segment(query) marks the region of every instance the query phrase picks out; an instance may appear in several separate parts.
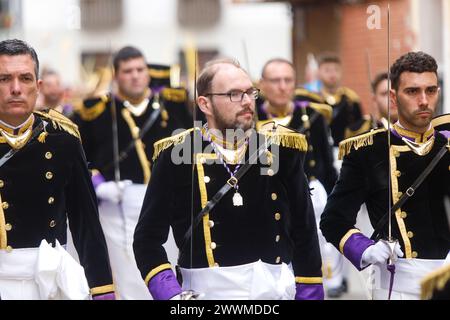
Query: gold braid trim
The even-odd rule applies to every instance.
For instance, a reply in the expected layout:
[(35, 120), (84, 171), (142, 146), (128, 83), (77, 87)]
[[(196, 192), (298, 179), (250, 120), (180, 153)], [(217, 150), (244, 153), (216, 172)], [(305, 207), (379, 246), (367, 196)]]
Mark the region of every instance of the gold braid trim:
[(108, 102), (109, 98), (107, 95), (102, 95), (99, 101), (91, 107), (87, 107), (83, 104), (78, 110), (78, 112), (83, 121), (91, 121), (95, 119), (104, 112), (104, 111), (106, 107), (106, 103)]
[(158, 158), (162, 151), (163, 151), (167, 149), (173, 145), (177, 145), (183, 143), (185, 140), (186, 136), (190, 134), (194, 129), (195, 128), (191, 128), (173, 136), (162, 139), (154, 143), (154, 151), (152, 159), (154, 161)]
[(450, 281), (450, 264), (446, 264), (446, 265), (428, 274), (421, 282), (421, 300), (432, 298), (434, 291), (444, 289), (445, 285)]
[[(46, 111), (35, 111), (35, 113), (45, 118), (50, 121), (55, 129), (63, 130), (71, 134), (76, 137), (81, 141), (81, 137), (78, 128), (78, 126), (69, 119), (57, 111), (53, 110), (54, 109), (50, 109)], [(45, 142), (45, 138), (44, 136), (44, 140)]]
[(434, 128), (438, 129), (439, 126), (445, 124), (450, 124), (450, 114), (443, 114), (445, 115), (441, 115), (434, 118), (431, 122)]
[(306, 138), (303, 134), (292, 132), (277, 132), (273, 133), (273, 132), (268, 131), (266, 132), (262, 132), (265, 136), (270, 137), (273, 144), (284, 146), (284, 147), (296, 149), (300, 151), (307, 151), (308, 145)]
[(351, 89), (347, 87), (340, 87), (342, 88), (338, 88), (341, 90), (342, 94), (346, 95), (352, 102), (359, 102), (360, 100), (360, 99), (356, 92)]
[(302, 88), (299, 88), (295, 89), (295, 95), (298, 96), (303, 96), (308, 97), (320, 103), (324, 102), (324, 101), (323, 97), (319, 94), (306, 90), (308, 89)]
[(168, 101), (177, 102), (182, 102), (186, 101), (187, 97), (187, 94), (185, 89), (165, 88), (164, 88), (161, 93), (162, 96), (164, 100)]
[(332, 113), (333, 111), (331, 106), (327, 104), (310, 102), (309, 104), (311, 108), (312, 108), (317, 112), (319, 113), (324, 117), (328, 124), (330, 124), (332, 119)]
[(344, 138), (346, 139), (357, 136), (364, 133), (368, 131), (372, 128), (372, 125), (371, 120), (364, 120), (359, 128), (355, 130), (353, 130), (347, 127), (346, 129), (345, 127)]
[(387, 130), (383, 128), (381, 129), (375, 129), (377, 130), (372, 129), (370, 132), (354, 137), (344, 140), (339, 143), (339, 149), (338, 160), (342, 160), (344, 156), (348, 155), (351, 151), (352, 149), (357, 150), (362, 147), (368, 146), (373, 144), (373, 136), (377, 133), (387, 131)]

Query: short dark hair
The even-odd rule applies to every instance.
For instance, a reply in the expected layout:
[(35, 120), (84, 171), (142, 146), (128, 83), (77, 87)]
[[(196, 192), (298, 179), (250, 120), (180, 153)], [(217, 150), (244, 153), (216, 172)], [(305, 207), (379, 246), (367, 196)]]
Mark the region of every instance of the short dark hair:
[(423, 73), (426, 72), (433, 72), (437, 75), (437, 71), (438, 67), (435, 59), (431, 56), (421, 51), (417, 52), (409, 52), (403, 55), (396, 60), (390, 69), (391, 85), (394, 90), (398, 90), (400, 77), (403, 72)]
[(15, 39), (8, 39), (0, 42), (0, 56), (3, 55), (13, 56), (20, 55), (30, 55), (35, 65), (35, 70), (34, 68), (36, 78), (37, 80), (39, 73), (39, 62), (38, 57), (35, 50), (25, 42), (23, 40)]
[(332, 63), (341, 64), (341, 60), (339, 56), (336, 53), (332, 52), (324, 52), (320, 54), (317, 59), (318, 63), (318, 66), (320, 66), (325, 63)]
[(217, 65), (224, 64), (232, 65), (237, 68), (242, 70), (247, 73), (240, 65), (238, 61), (233, 59), (227, 58), (220, 58), (209, 61), (206, 63), (197, 80), (197, 90), (198, 96), (204, 96), (211, 91), (211, 88), (213, 79), (217, 73), (218, 69)]
[(125, 61), (136, 58), (144, 58), (143, 54), (140, 50), (135, 47), (131, 46), (126, 46), (122, 48), (114, 55), (113, 61), (114, 71), (116, 72), (118, 71), (120, 62)]
[(382, 72), (378, 74), (377, 74), (373, 80), (371, 84), (373, 94), (374, 93), (376, 93), (376, 90), (378, 86), (383, 80), (387, 80), (388, 78), (388, 73), (386, 72)]
[(273, 63), (284, 63), (289, 65), (290, 66), (291, 66), (295, 74), (295, 69), (294, 64), (290, 61), (286, 59), (282, 58), (273, 58), (269, 60), (263, 65), (263, 66), (261, 74), (261, 77), (264, 78), (264, 75), (268, 66)]

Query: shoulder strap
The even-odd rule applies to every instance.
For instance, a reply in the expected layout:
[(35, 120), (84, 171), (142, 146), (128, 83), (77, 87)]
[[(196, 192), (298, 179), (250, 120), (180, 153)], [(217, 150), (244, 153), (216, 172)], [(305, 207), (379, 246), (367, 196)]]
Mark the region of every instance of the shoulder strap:
[(377, 224), (373, 233), (370, 239), (374, 240), (378, 239), (381, 231), (388, 221), (389, 215), (393, 216), (398, 209), (410, 198), (411, 198), (417, 189), (425, 179), (431, 172), (440, 160), (447, 152), (447, 145), (444, 145), (424, 170), (407, 190), (393, 206), (391, 209), (390, 213), (388, 212), (384, 214)]

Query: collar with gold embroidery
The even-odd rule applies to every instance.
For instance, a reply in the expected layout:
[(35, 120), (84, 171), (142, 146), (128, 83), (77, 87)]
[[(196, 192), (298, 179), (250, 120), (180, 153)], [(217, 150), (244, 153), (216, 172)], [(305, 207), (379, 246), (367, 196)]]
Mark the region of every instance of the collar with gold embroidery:
[(35, 118), (32, 113), (29, 118), (21, 125), (17, 127), (13, 128), (14, 127), (8, 126), (5, 122), (0, 123), (0, 143), (7, 143), (14, 149), (19, 149), (23, 147), (27, 143), (31, 136), (32, 132), (32, 126), (34, 122)]
[(295, 103), (291, 102), (283, 109), (285, 110), (281, 110), (278, 108), (274, 107), (267, 101), (263, 103), (262, 109), (268, 118), (266, 119), (271, 119), (275, 117), (284, 117), (292, 115), (292, 114), (294, 110), (294, 104)]
[(398, 122), (393, 125), (393, 129), (392, 130), (394, 134), (396, 134), (402, 138), (404, 138), (410, 141), (417, 143), (422, 143), (426, 142), (432, 138), (433, 137), (434, 137), (435, 132), (434, 127), (430, 125), (429, 129), (424, 133), (423, 134), (411, 131), (404, 128), (400, 126)]

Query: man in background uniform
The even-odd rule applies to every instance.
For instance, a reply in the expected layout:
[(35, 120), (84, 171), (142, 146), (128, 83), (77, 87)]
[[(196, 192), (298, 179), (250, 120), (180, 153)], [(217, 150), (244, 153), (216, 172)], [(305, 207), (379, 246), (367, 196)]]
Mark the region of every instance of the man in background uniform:
[[(70, 120), (52, 109), (33, 112), (41, 83), (38, 78), (39, 62), (35, 50), (22, 41), (14, 39), (0, 42), (0, 266), (0, 299), (86, 299), (91, 295), (96, 299), (114, 299), (114, 290), (106, 243), (99, 221), (95, 193), (91, 182), (77, 127)], [(83, 269), (65, 250), (67, 221), (74, 237), (74, 243)]]
[[(374, 265), (375, 276), (374, 299), (418, 299), (420, 295), (420, 282), (426, 274), (448, 262), (450, 246), (450, 231), (444, 203), (444, 199), (450, 195), (450, 160), (449, 143), (450, 131), (441, 129), (445, 123), (445, 119), (439, 124), (431, 122), (439, 97), (439, 92), (436, 61), (430, 56), (422, 52), (410, 52), (400, 57), (391, 67), (392, 87), (389, 98), (398, 110), (398, 120), (392, 127), (390, 132), (383, 128), (343, 141), (340, 145), (340, 154), (344, 159), (338, 180), (328, 200), (320, 225), (325, 238), (338, 248), (358, 270)], [(364, 202), (366, 204), (370, 220), (376, 232), (373, 241), (354, 227), (357, 213)], [(424, 170), (438, 154), (442, 155), (434, 168), (428, 173)], [(415, 186), (414, 182), (424, 171), (427, 175), (419, 186)], [(389, 209), (401, 199), (407, 199), (398, 209)], [(399, 242), (388, 243), (389, 230), (392, 230), (392, 237)], [(387, 266), (388, 259), (394, 262), (395, 274), (391, 275), (392, 265)], [(392, 223), (389, 227), (388, 213), (392, 210)], [(390, 137), (390, 145), (388, 145), (388, 133)], [(389, 286), (393, 280), (393, 287)]]
[[(304, 162), (304, 170), (308, 178), (317, 225), (327, 200), (327, 195), (331, 192), (337, 178), (337, 172), (333, 165), (333, 155), (332, 148), (329, 142), (329, 130), (328, 123), (331, 119), (333, 109), (328, 105), (294, 98), (296, 76), (294, 68), (291, 62), (277, 57), (266, 62), (263, 68), (260, 82), (263, 98), (258, 99), (257, 109), (259, 121), (257, 125), (257, 129), (272, 121), (291, 128), (305, 134), (308, 144), (308, 149)], [(319, 231), (319, 240), (321, 247), (323, 265), (324, 285), (328, 292), (328, 296), (335, 297), (342, 293), (340, 289), (343, 279), (339, 261), (342, 259), (339, 253), (332, 245), (327, 243)]]
[[(119, 50), (114, 57), (114, 79), (117, 85), (117, 91), (100, 97), (85, 100), (82, 108), (77, 111), (74, 120), (78, 124), (87, 158), (93, 171), (93, 181), (99, 202), (100, 220), (104, 229), (110, 252), (112, 269), (119, 296), (123, 299), (147, 299), (151, 297), (141, 279), (137, 268), (132, 249), (132, 239), (144, 196), (146, 187), (151, 178), (151, 157), (153, 153), (153, 142), (171, 135), (174, 130), (191, 126), (191, 119), (186, 103), (187, 99), (185, 90), (180, 88), (171, 88), (161, 84), (149, 89), (150, 78), (149, 71), (143, 54), (136, 48), (127, 46)], [(119, 150), (114, 150), (116, 142)], [(175, 256), (177, 252), (170, 252)]]
[[(373, 118), (373, 128), (388, 128), (388, 101), (389, 97), (388, 80), (388, 74), (385, 72), (378, 74), (374, 79), (371, 85), (372, 89), (372, 96), (373, 108), (375, 112), (375, 116)], [(398, 119), (397, 111), (393, 103), (390, 106), (390, 113), (391, 123), (395, 123)]]

